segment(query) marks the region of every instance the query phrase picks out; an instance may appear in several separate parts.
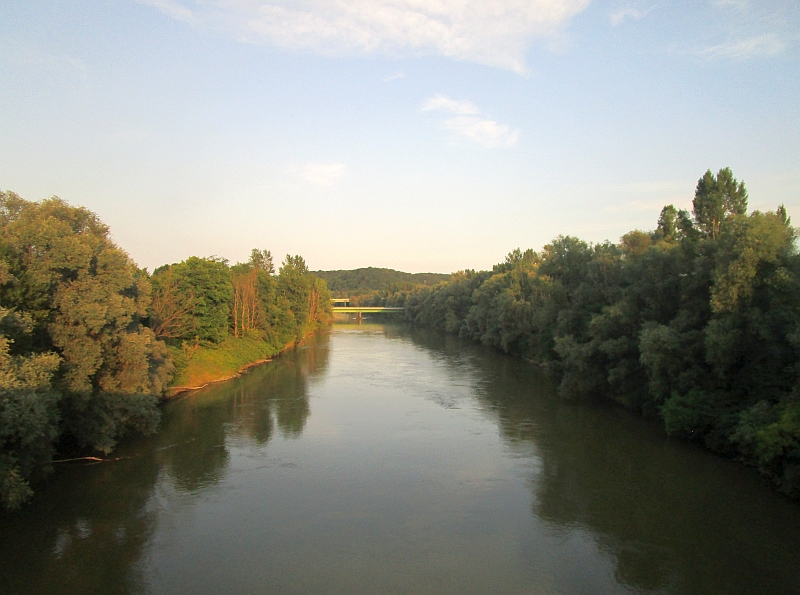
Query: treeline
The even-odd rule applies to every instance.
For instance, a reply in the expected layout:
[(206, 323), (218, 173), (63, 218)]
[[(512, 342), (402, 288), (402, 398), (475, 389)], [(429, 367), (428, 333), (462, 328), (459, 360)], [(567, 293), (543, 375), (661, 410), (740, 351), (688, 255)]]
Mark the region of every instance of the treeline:
[(330, 294), (324, 281), (310, 273), (302, 257), (288, 255), (276, 275), (271, 252), (253, 248), (249, 261), (230, 266), (225, 259), (191, 257), (180, 263), (158, 267), (151, 276), (152, 300), (148, 310), (149, 324), (156, 336), (171, 345), (218, 345), (230, 336), (238, 338), (252, 336), (281, 345), (298, 340), (328, 320), (330, 312)]
[(449, 279), (450, 275), (437, 273), (410, 273), (384, 268), (367, 267), (353, 270), (315, 271), (312, 273), (326, 281), (328, 287), (334, 297), (345, 298), (350, 298), (351, 305), (374, 306), (386, 306), (386, 300), (399, 292), (407, 292), (412, 291), (419, 286), (432, 286)]
[(121, 436), (133, 431), (148, 433), (156, 430), (160, 416), (158, 400), (198, 349), (210, 350), (233, 337), (280, 347), (296, 341), (328, 320), (330, 310), (329, 293), (324, 282), (310, 274), (301, 256), (287, 256), (276, 276), (270, 252), (254, 249), (249, 261), (231, 266), (224, 259), (192, 257), (180, 263), (161, 267), (151, 275), (136, 266), (127, 254), (111, 241), (108, 228), (92, 211), (71, 206), (57, 198), (32, 203), (11, 192), (0, 192), (0, 500), (6, 509), (16, 508), (32, 495), (31, 482), (50, 469), (55, 453), (109, 453)]
[(608, 398), (648, 416), (661, 418), (668, 432), (700, 443), (712, 450), (757, 467), (785, 494), (800, 498), (800, 257), (797, 250), (797, 235), (782, 205), (774, 212), (747, 212), (748, 193), (727, 168), (714, 175), (709, 171), (698, 181), (691, 214), (670, 205), (663, 209), (654, 232), (631, 231), (617, 243), (590, 244), (573, 237), (559, 237), (538, 252), (516, 250), (489, 272), (462, 271), (441, 285), (393, 295), (389, 305), (404, 305), (406, 320), (460, 335), (549, 366), (560, 377), (559, 393), (566, 398)]

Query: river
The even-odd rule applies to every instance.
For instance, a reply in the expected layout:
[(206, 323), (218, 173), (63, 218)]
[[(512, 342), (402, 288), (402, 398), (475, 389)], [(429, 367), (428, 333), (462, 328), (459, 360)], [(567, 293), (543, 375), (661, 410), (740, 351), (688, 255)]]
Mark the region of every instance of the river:
[(298, 348), (227, 383), (215, 385), (167, 403), (158, 435), (127, 440), (113, 454), (121, 460), (91, 465), (64, 465), (38, 489), (32, 504), (17, 514), (0, 519), (0, 594), (132, 594), (596, 594), (641, 593), (777, 595), (800, 592), (800, 507), (775, 494), (756, 473), (681, 442), (668, 439), (660, 427), (613, 406), (562, 402), (556, 397), (553, 380), (533, 365), (454, 338), (397, 326), (337, 325)]

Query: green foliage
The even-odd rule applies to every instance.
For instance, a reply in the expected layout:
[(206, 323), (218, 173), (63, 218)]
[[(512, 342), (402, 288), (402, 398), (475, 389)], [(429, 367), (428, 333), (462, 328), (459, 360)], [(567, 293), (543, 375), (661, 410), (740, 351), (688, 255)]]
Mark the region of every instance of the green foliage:
[[(150, 277), (110, 240), (108, 228), (90, 210), (72, 207), (56, 197), (32, 204), (9, 191), (0, 193), (0, 498), (7, 509), (18, 507), (31, 493), (30, 481), (49, 468), (55, 449), (110, 452), (121, 437), (130, 432), (153, 433), (160, 419), (158, 401), (173, 380), (175, 356), (184, 380), (188, 372), (212, 375), (206, 381), (221, 378), (260, 358), (268, 357), (328, 321), (331, 297), (323, 280), (310, 275), (302, 257), (289, 255), (276, 278), (270, 251), (254, 249), (248, 262), (230, 267), (223, 259), (191, 257), (180, 263), (161, 267)], [(229, 330), (246, 335), (229, 341)], [(246, 324), (241, 323), (241, 313), (247, 313)]]
[(697, 388), (693, 388), (684, 394), (674, 392), (665, 402), (661, 409), (666, 429), (669, 434), (682, 434), (688, 437), (696, 437), (701, 438), (709, 433), (714, 426), (720, 405), (724, 403), (724, 396), (707, 392)]
[(727, 167), (714, 175), (709, 171), (698, 182), (692, 215), (671, 205), (663, 207), (654, 232), (632, 231), (613, 244), (590, 245), (574, 237), (560, 236), (539, 252), (515, 250), (490, 272), (457, 273), (449, 282), (408, 291), (402, 298), (407, 321), (459, 334), (546, 365), (559, 377), (559, 393), (566, 398), (609, 398), (649, 416), (661, 417), (668, 433), (692, 439), (717, 452), (758, 467), (784, 492), (800, 498), (800, 259), (796, 244), (797, 235), (782, 206), (776, 212), (747, 214), (747, 191)]
[(284, 328), (294, 327), (294, 341), (299, 340), (321, 324), (326, 323), (330, 318), (331, 312), (330, 293), (324, 280), (309, 273), (306, 263), (302, 257), (287, 255), (279, 271), (277, 283), (277, 299), (279, 307), (285, 312), (282, 318)]
[(160, 418), (157, 396), (148, 394), (135, 394), (100, 392), (80, 394), (69, 393), (64, 399), (63, 428), (82, 451), (86, 449), (92, 449), (107, 455), (113, 450), (119, 439), (129, 433), (153, 434), (157, 429)]
[[(634, 258), (640, 256), (653, 244), (653, 234), (647, 233), (639, 230), (635, 230), (622, 236), (620, 243), (620, 247), (627, 258)], [(674, 237), (674, 231), (673, 234), (670, 238)]]
[(775, 213), (766, 213), (754, 212), (751, 216), (737, 215), (729, 217), (725, 225), (725, 233), (721, 236), (712, 292), (712, 308), (717, 312), (729, 312), (735, 310), (742, 302), (749, 303), (755, 292), (757, 283), (762, 282), (780, 284), (787, 281), (792, 275), (786, 270), (787, 259), (794, 250), (795, 230), (787, 225), (785, 218)]
[(427, 285), (432, 286), (449, 279), (449, 275), (434, 273), (409, 273), (383, 268), (369, 267), (351, 270), (314, 271), (314, 275), (326, 281), (328, 288), (337, 297), (344, 297), (366, 293), (370, 291), (397, 291), (416, 285)]
[[(118, 437), (131, 430), (153, 430), (158, 420), (157, 398), (170, 380), (172, 367), (166, 348), (144, 324), (150, 299), (150, 285), (146, 277), (108, 237), (108, 228), (89, 210), (72, 207), (56, 197), (35, 204), (9, 192), (0, 193), (0, 305), (3, 315), (4, 382), (0, 433), (3, 442), (1, 482), (7, 507), (17, 505), (28, 493), (27, 479), (47, 468), (57, 441), (108, 452)], [(15, 322), (9, 322), (11, 310)]]
[(678, 224), (679, 220), (679, 211), (672, 205), (666, 205), (662, 210), (659, 216), (656, 233), (656, 238), (663, 241), (673, 241), (677, 238), (679, 230)]
[(273, 275), (275, 272), (273, 258), (270, 251), (266, 250), (252, 249), (249, 262), (249, 266), (263, 272), (268, 275)]
[(8, 349), (13, 341), (5, 336), (4, 329), (10, 326), (25, 329), (29, 327), (28, 321), (5, 308), (0, 308), (0, 382), (0, 501), (6, 509), (17, 509), (32, 493), (28, 480), (37, 472), (46, 469), (50, 463), (59, 429), (58, 403), (60, 395), (51, 388), (51, 379), (60, 362), (59, 356), (52, 353), (18, 356), (11, 356)]
[(784, 492), (795, 497), (800, 497), (800, 399), (797, 390), (791, 396), (776, 404), (763, 400), (741, 414), (740, 421), (732, 438), (742, 452), (746, 453), (758, 466), (761, 471), (773, 477)]
[(324, 280), (331, 292), (336, 297), (349, 298), (351, 305), (374, 306), (402, 306), (407, 295), (422, 287), (431, 287), (449, 279), (451, 275), (434, 273), (407, 273), (390, 269), (370, 267), (352, 270), (314, 271), (314, 275)]
[(233, 289), (231, 271), (226, 261), (216, 258), (201, 258), (193, 256), (180, 263), (161, 268), (154, 272), (154, 277), (170, 273), (177, 286), (178, 302), (182, 304), (191, 303), (191, 315), (179, 338), (187, 339), (196, 337), (203, 341), (218, 343), (227, 338), (233, 297)]
[(693, 203), (693, 214), (698, 227), (713, 239), (717, 239), (721, 232), (722, 225), (726, 218), (733, 215), (744, 215), (747, 209), (748, 195), (743, 182), (738, 183), (729, 168), (722, 168), (715, 177), (709, 169), (698, 182)]

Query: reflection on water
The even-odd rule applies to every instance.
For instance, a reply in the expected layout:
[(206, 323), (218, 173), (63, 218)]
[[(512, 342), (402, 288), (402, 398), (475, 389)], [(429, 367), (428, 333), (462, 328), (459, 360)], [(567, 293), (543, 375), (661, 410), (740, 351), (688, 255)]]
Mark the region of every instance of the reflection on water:
[(800, 593), (800, 508), (777, 497), (750, 471), (664, 437), (660, 428), (615, 408), (563, 403), (555, 397), (553, 380), (532, 365), (444, 336), (395, 326), (342, 326), (231, 382), (217, 385), (168, 403), (159, 435), (130, 441), (120, 448), (121, 462), (63, 468), (40, 488), (32, 505), (0, 524), (0, 593), (630, 593)]
[[(479, 381), (478, 399), (497, 414), (500, 429), (508, 444), (518, 448), (530, 445), (540, 464), (531, 478), (533, 489), (533, 514), (563, 536), (573, 531), (589, 531), (600, 550), (613, 556), (615, 580), (643, 592), (694, 593), (800, 593), (800, 508), (771, 492), (755, 473), (684, 443), (668, 440), (659, 426), (613, 406), (565, 403), (553, 397), (554, 385), (539, 377), (534, 387), (529, 383), (532, 374), (527, 364), (463, 344), (460, 340), (431, 333), (415, 333), (413, 340), (447, 356), (445, 361), (463, 361), (465, 352), (476, 352), (469, 365)], [(456, 375), (459, 366), (450, 365)]]
[(257, 366), (240, 378), (175, 399), (166, 405), (159, 433), (155, 437), (127, 442), (114, 453), (122, 458), (119, 462), (65, 467), (38, 488), (34, 504), (13, 516), (3, 518), (0, 530), (0, 593), (26, 594), (37, 593), (145, 593), (147, 551), (161, 514), (172, 505), (168, 496), (197, 494), (221, 481), (230, 462), (228, 442), (242, 436), (265, 445), (276, 431), (285, 436), (299, 436), (310, 413), (307, 390), (327, 365), (329, 336), (324, 334), (311, 338), (306, 344), (281, 356), (278, 365)]

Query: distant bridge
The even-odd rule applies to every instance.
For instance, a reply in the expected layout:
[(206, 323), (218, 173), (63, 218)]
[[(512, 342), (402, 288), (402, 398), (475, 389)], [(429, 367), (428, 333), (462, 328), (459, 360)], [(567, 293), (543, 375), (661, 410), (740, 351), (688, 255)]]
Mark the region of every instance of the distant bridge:
[(341, 307), (335, 306), (331, 308), (334, 313), (340, 312), (351, 313), (366, 313), (389, 312), (400, 312), (404, 311), (404, 307), (381, 307), (363, 306), (365, 307), (357, 306), (347, 306)]
[(350, 313), (357, 314), (360, 319), (364, 313), (397, 312), (405, 311), (403, 307), (388, 307), (366, 306), (350, 306), (350, 298), (331, 298), (332, 306), (332, 311), (335, 313)]

